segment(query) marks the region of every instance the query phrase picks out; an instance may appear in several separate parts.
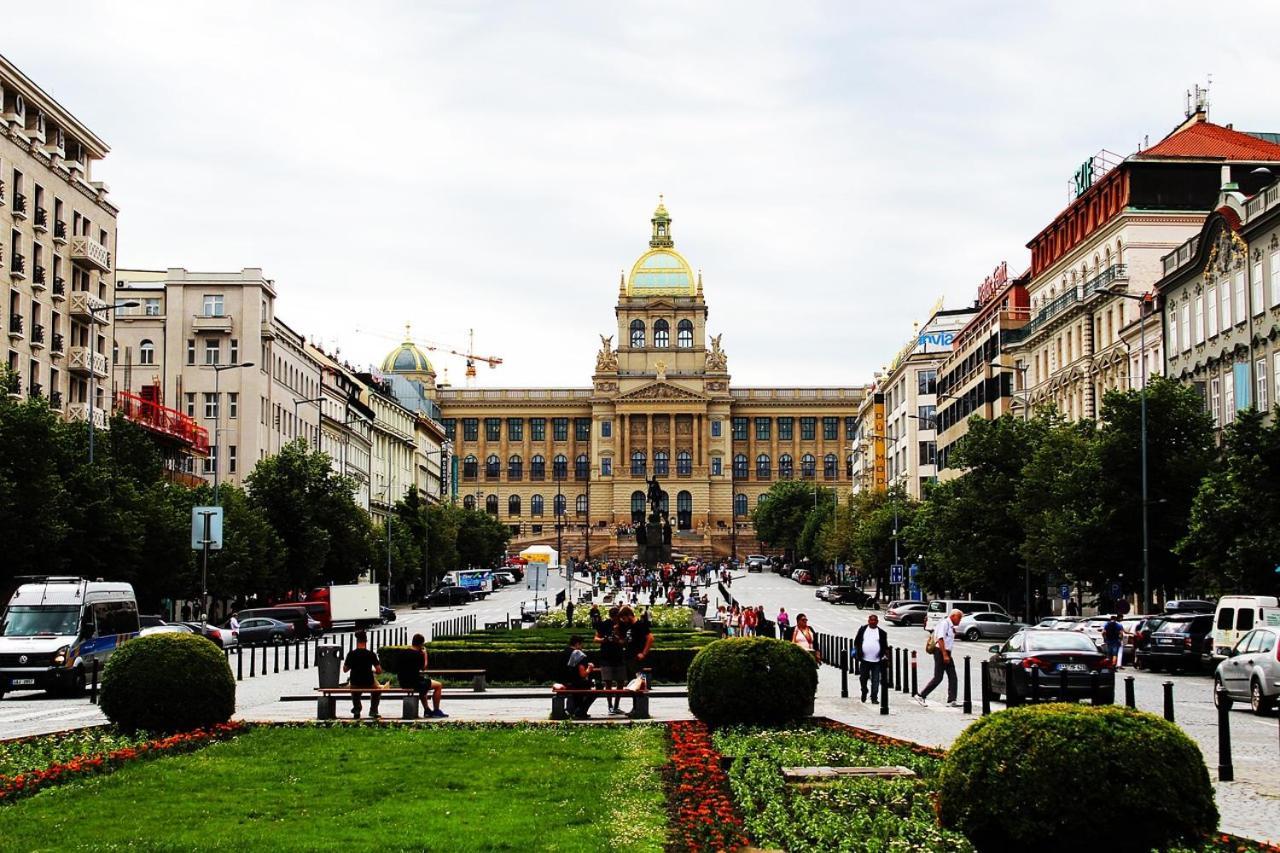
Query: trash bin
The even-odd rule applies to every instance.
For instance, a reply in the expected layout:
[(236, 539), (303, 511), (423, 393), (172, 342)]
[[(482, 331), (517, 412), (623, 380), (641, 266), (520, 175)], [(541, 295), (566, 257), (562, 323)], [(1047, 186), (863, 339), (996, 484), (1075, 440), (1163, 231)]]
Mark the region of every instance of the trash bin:
[(342, 660), (340, 647), (336, 645), (318, 645), (316, 652), (316, 664), (320, 688), (335, 688), (339, 686), (339, 678)]

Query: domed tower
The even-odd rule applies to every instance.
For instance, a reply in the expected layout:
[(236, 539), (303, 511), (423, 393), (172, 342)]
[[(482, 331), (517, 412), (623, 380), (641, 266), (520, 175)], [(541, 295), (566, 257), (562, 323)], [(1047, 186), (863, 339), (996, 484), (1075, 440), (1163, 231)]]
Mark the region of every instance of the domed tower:
[(406, 323), (406, 333), (404, 341), (387, 355), (381, 365), (381, 372), (400, 376), (407, 380), (419, 383), (429, 396), (433, 396), (436, 386), (436, 374), (432, 365), (423, 351), (412, 341), (409, 327)]

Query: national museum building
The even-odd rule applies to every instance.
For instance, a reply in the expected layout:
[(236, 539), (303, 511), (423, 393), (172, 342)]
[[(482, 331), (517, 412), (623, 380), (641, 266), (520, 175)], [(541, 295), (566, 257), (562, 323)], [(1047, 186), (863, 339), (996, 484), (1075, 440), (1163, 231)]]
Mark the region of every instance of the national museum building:
[(562, 514), (562, 546), (565, 556), (631, 556), (636, 550), (631, 528), (645, 513), (646, 478), (658, 477), (675, 532), (673, 550), (689, 556), (743, 555), (758, 548), (748, 513), (778, 479), (805, 479), (846, 492), (850, 485), (850, 443), (865, 387), (734, 387), (719, 335), (707, 337), (708, 309), (701, 278), (673, 245), (670, 217), (661, 203), (653, 215), (649, 248), (620, 281), (613, 334), (602, 335), (590, 386), (577, 388), (465, 389), (438, 386), (426, 358), (407, 342), (387, 356), (383, 373), (410, 373), (434, 389), (454, 457), (454, 495), (466, 505), (484, 509), (512, 527), (514, 546), (557, 542), (557, 514)]

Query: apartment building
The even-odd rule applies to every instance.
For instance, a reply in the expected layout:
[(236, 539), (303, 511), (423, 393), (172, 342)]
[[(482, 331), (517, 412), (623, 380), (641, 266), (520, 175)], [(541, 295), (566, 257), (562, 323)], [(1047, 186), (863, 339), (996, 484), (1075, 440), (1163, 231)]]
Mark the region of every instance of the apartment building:
[(373, 413), (370, 477), (370, 511), (376, 521), (385, 519), (394, 505), (418, 484), (418, 465), (416, 444), (417, 416), (413, 411), (401, 405), (392, 394), (388, 383), (370, 372), (358, 374), (364, 385), (360, 399)]
[(4, 57), (0, 55), (0, 269), (4, 273), (3, 328), (7, 332), (5, 362), (9, 394), (46, 397), (66, 418), (105, 427), (110, 404), (107, 396), (113, 319), (109, 298), (113, 289), (113, 261), (117, 235), (117, 209), (108, 199), (108, 187), (94, 177), (94, 165), (109, 152), (106, 143)]
[(356, 484), (355, 500), (366, 511), (370, 511), (370, 481), (373, 432), (375, 412), (360, 399), (365, 387), (353, 368), (336, 357), (309, 343), (307, 349), (312, 358), (321, 365), (320, 440), (319, 448), (329, 456), (334, 471), (353, 480)]

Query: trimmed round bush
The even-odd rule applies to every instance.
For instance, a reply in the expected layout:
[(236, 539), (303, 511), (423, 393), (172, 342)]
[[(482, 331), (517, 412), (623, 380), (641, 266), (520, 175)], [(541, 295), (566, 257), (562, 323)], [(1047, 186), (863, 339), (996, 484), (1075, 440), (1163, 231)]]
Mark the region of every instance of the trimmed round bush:
[(964, 832), (980, 851), (1034, 850), (1055, 852), (1080, 850), (1085, 838), (1116, 852), (1162, 850), (1176, 843), (1195, 847), (1218, 826), (1218, 814), (1208, 773), (1200, 750), (1178, 727), (1155, 715), (1126, 708), (1049, 704), (1008, 709), (976, 721), (957, 739), (940, 769), (939, 816), (944, 827)]
[(697, 653), (688, 669), (689, 708), (701, 720), (712, 726), (735, 724), (776, 725), (797, 721), (811, 715), (818, 680), (817, 665), (812, 655), (791, 643), (769, 637), (726, 638), (712, 643)]
[(108, 660), (102, 675), (100, 706), (107, 718), (125, 731), (143, 730), (160, 733), (171, 733), (203, 728), (228, 721), (235, 710), (235, 680), (224, 655), (213, 642), (199, 635), (165, 633), (136, 638), (124, 643)]

